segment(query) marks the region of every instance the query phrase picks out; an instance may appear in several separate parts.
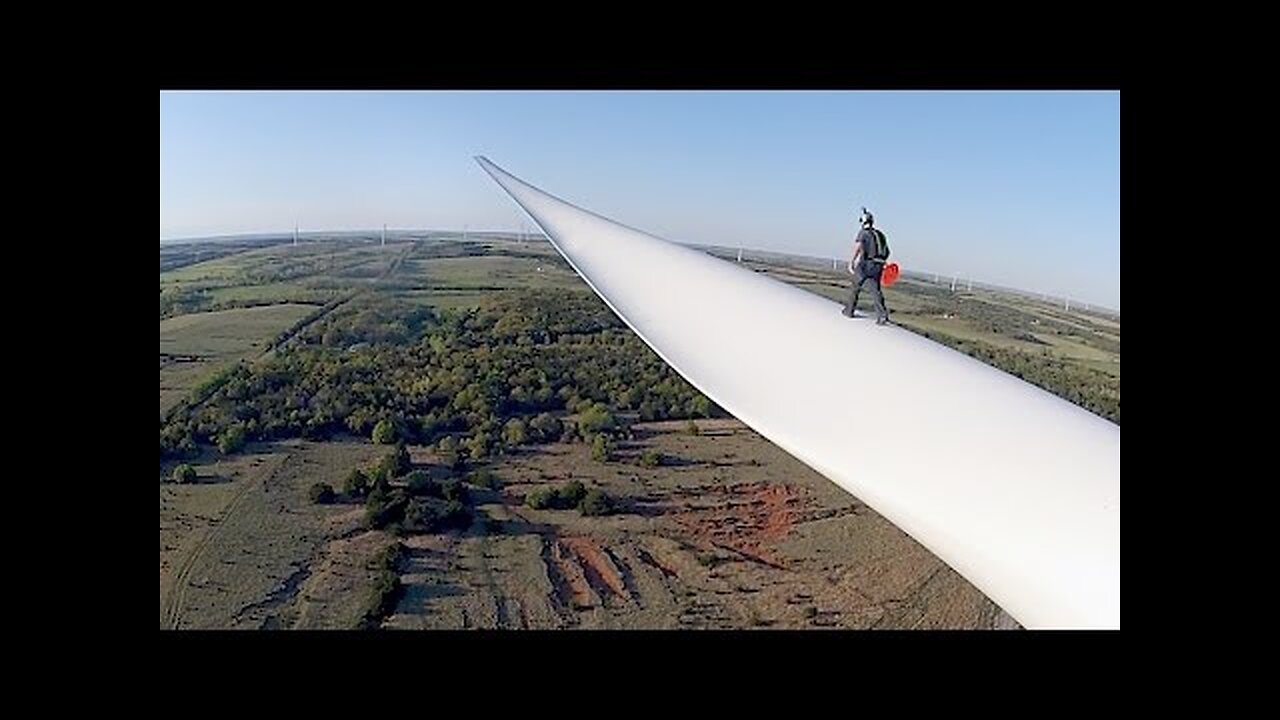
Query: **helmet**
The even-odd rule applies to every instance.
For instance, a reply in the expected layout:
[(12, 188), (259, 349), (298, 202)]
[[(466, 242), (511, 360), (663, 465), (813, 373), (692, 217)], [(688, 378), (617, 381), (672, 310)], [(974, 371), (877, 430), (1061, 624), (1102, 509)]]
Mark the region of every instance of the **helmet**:
[(872, 214), (863, 206), (862, 211), (860, 218), (860, 223), (864, 226), (869, 226), (873, 224), (874, 219)]

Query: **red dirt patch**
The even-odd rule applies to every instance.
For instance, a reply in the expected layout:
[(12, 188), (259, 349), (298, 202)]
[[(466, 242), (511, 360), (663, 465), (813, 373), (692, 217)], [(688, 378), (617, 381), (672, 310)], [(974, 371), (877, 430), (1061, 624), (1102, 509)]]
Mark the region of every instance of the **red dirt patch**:
[(567, 605), (571, 603), (573, 609), (588, 608), (594, 605), (591, 585), (587, 579), (582, 565), (578, 562), (571, 549), (562, 542), (547, 539), (549, 554), (548, 572), (555, 573), (550, 578), (554, 587), (568, 589), (570, 597), (561, 597), (561, 601)]
[(673, 513), (674, 520), (681, 525), (697, 540), (728, 548), (775, 566), (783, 566), (782, 562), (771, 554), (766, 546), (785, 538), (791, 531), (795, 523), (805, 518), (804, 509), (811, 504), (799, 489), (785, 484), (748, 483), (705, 489), (702, 495), (714, 501), (706, 507), (688, 507)]
[(559, 541), (564, 548), (571, 552), (580, 565), (587, 580), (604, 600), (610, 594), (624, 601), (632, 599), (619, 570), (597, 543), (586, 537), (566, 537)]

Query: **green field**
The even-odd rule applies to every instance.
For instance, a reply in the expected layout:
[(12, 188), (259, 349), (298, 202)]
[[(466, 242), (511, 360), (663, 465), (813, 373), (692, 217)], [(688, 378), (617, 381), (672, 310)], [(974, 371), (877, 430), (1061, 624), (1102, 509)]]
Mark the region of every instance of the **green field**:
[(259, 305), (268, 305), (286, 303), (322, 304), (340, 295), (342, 291), (336, 288), (325, 288), (309, 287), (298, 283), (279, 282), (259, 285), (225, 287), (209, 290), (208, 295), (216, 303), (241, 303)]
[(522, 257), (491, 256), (460, 258), (439, 258), (415, 261), (408, 270), (421, 272), (429, 289), (435, 292), (455, 293), (470, 290), (487, 291), (516, 288), (576, 288), (584, 286), (581, 281), (563, 261)]
[(251, 357), (265, 349), (270, 340), (315, 309), (311, 306), (290, 304), (192, 314), (160, 321), (160, 412), (162, 416), (206, 377), (243, 358)]

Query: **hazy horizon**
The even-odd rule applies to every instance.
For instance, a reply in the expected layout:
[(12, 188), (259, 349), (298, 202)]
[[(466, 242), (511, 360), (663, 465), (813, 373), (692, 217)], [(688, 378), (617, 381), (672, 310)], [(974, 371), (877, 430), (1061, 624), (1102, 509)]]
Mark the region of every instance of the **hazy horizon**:
[(376, 232), (384, 222), (392, 229), (512, 232), (535, 227), (477, 166), (471, 156), (482, 154), (528, 182), (590, 210), (673, 241), (822, 257), (847, 257), (860, 206), (868, 205), (889, 237), (894, 259), (905, 269), (960, 276), (985, 283), (1066, 297), (1119, 310), (1119, 92), (201, 92), (161, 94), (161, 241), (291, 233), (296, 221), (304, 232)]

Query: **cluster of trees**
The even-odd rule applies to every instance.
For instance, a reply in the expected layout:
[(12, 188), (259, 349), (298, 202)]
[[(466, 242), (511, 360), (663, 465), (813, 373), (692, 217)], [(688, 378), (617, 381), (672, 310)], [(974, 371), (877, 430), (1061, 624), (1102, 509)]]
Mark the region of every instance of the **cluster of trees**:
[[(343, 481), (341, 497), (329, 484), (315, 483), (308, 492), (312, 502), (319, 504), (333, 503), (343, 499), (348, 502), (363, 502), (365, 506), (365, 521), (369, 528), (386, 530), (397, 535), (408, 533), (432, 533), (469, 527), (472, 522), (471, 494), (461, 480), (451, 477), (434, 478), (427, 471), (413, 469), (407, 449), (399, 444), (394, 451), (382, 457), (370, 467), (353, 469)], [(470, 473), (467, 480), (478, 487), (497, 489), (499, 482), (487, 469)]]
[(403, 344), (420, 339), (434, 316), (429, 308), (398, 301), (388, 297), (371, 293), (361, 293), (346, 299), (340, 310), (330, 312), (323, 322), (318, 322), (302, 331), (295, 346), (316, 345), (328, 348), (347, 348), (361, 344)]
[(184, 288), (176, 285), (160, 288), (159, 298), (160, 304), (160, 319), (212, 309), (213, 302), (211, 297), (204, 290)]
[(399, 577), (399, 569), (403, 565), (406, 555), (406, 549), (402, 542), (397, 541), (385, 548), (374, 557), (371, 569), (376, 572), (372, 588), (359, 624), (361, 629), (378, 629), (386, 617), (393, 613), (403, 593), (403, 586)]
[(476, 487), (496, 491), (501, 489), (502, 484), (499, 478), (490, 471), (486, 469), (479, 469), (470, 473), (467, 478), (467, 482)]
[(304, 328), (353, 298), (351, 294), (345, 294), (327, 302), (296, 321), (289, 327), (282, 331), (269, 343), (269, 347), (276, 348), (284, 344)]
[[(388, 530), (394, 534), (411, 533), (430, 533), (469, 527), (472, 521), (473, 511), (469, 504), (471, 497), (463, 483), (455, 478), (433, 478), (425, 470), (414, 470), (407, 450), (402, 444), (368, 469), (353, 469), (344, 481), (343, 492), (352, 501), (365, 500), (366, 522), (370, 528)], [(488, 480), (474, 472), (472, 477)]]
[(318, 439), (351, 432), (377, 441), (435, 445), (448, 465), (483, 459), (520, 445), (577, 440), (601, 446), (600, 456), (610, 457), (612, 439), (628, 436), (624, 415), (645, 420), (708, 417), (719, 412), (712, 403), (680, 378), (590, 294), (563, 290), (522, 290), (499, 293), (476, 309), (435, 313), (424, 307), (406, 307), (389, 298), (368, 293), (301, 328), (271, 357), (253, 366), (240, 364), (219, 375), (189, 401), (179, 404), (161, 426), (161, 456), (182, 455), (206, 444), (225, 444), (229, 450), (249, 441), (303, 436)]
[(583, 516), (594, 516), (610, 514), (614, 509), (614, 504), (611, 498), (600, 489), (587, 490), (581, 482), (575, 480), (558, 487), (543, 487), (528, 493), (525, 499), (526, 505), (533, 509), (577, 509)]
[(547, 487), (539, 488), (527, 494), (525, 500), (527, 506), (533, 509), (569, 509), (576, 508), (586, 495), (585, 486), (579, 481), (572, 481), (559, 487)]

